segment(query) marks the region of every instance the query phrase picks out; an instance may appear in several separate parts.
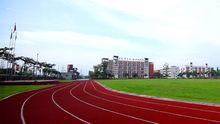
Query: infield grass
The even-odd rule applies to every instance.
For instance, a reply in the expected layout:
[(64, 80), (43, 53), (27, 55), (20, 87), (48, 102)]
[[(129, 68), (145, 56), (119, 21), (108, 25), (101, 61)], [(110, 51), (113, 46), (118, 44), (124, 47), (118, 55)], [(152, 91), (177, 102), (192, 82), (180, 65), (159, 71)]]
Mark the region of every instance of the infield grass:
[(51, 85), (12, 85), (10, 86), (0, 86), (0, 100), (10, 95), (20, 92), (28, 91), (30, 90), (42, 88), (50, 86), (53, 86)]
[(116, 90), (122, 91), (139, 94), (158, 97), (169, 98), (180, 100), (194, 101), (198, 102), (215, 103), (220, 104), (220, 80), (210, 79), (132, 79), (128, 80), (96, 80), (106, 86)]

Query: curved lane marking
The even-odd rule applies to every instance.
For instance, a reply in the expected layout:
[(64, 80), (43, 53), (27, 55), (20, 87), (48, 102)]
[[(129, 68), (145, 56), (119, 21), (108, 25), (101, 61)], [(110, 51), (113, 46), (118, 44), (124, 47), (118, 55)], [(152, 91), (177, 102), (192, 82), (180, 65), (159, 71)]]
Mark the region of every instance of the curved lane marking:
[(147, 108), (136, 106), (123, 103), (110, 100), (100, 97), (94, 95), (90, 93), (85, 90), (85, 92), (89, 95), (99, 99), (103, 99), (102, 100), (117, 104), (118, 104), (131, 107), (145, 110), (157, 112), (171, 115), (183, 117), (188, 118), (200, 120), (212, 122), (216, 123), (220, 123), (220, 121), (216, 120), (209, 119), (197, 117), (190, 116), (186, 115), (178, 114), (170, 112), (163, 111), (159, 110), (151, 109), (152, 108)]
[[(104, 108), (100, 107), (95, 105), (82, 100), (78, 98), (72, 94), (73, 88), (70, 90), (70, 95), (74, 98), (83, 103), (93, 107), (96, 108), (106, 111), (112, 113), (123, 116), (137, 120), (142, 121), (148, 123), (154, 124), (158, 124), (159, 123), (155, 122), (143, 119), (139, 118), (129, 115), (117, 112)], [(85, 86), (87, 85), (85, 85), (83, 89), (83, 93), (84, 92)]]
[[(50, 87), (48, 88), (43, 90), (43, 89), (34, 93), (27, 98), (25, 100), (22, 104), (20, 111), (20, 117), (22, 121), (22, 124), (26, 124), (25, 118), (24, 115), (24, 108), (28, 100), (29, 100), (34, 96), (38, 94), (46, 91), (52, 89), (59, 87), (62, 87), (60, 86), (53, 86), (55, 87)], [(39, 89), (38, 88), (38, 90), (39, 90)]]
[[(211, 110), (207, 110), (195, 108), (185, 107), (184, 106), (172, 105), (160, 103), (153, 102), (149, 102), (142, 100), (140, 100), (129, 98), (124, 97), (110, 94), (109, 93), (105, 93), (101, 91), (99, 91), (96, 87), (95, 90), (97, 90), (97, 91), (102, 93), (103, 94), (104, 94), (120, 98), (134, 101), (146, 103), (158, 105), (161, 105), (173, 107), (187, 109), (194, 110), (207, 112), (220, 114), (220, 112)], [(110, 91), (113, 92), (119, 93), (122, 94), (135, 96), (139, 97), (141, 96), (130, 94), (128, 94), (126, 93), (113, 91), (106, 88), (98, 83), (96, 84), (98, 84), (105, 89)], [(93, 81), (92, 84), (94, 87)]]
[[(66, 86), (57, 90), (53, 92), (52, 97), (51, 97), (54, 104), (63, 111), (73, 117), (87, 124), (90, 124), (90, 122), (86, 121), (75, 115), (71, 113), (59, 105), (54, 99), (54, 95), (61, 90), (62, 90), (68, 87), (72, 86), (71, 84), (70, 86)], [(71, 89), (74, 89), (78, 87), (78, 86), (82, 84), (79, 84), (75, 86)]]

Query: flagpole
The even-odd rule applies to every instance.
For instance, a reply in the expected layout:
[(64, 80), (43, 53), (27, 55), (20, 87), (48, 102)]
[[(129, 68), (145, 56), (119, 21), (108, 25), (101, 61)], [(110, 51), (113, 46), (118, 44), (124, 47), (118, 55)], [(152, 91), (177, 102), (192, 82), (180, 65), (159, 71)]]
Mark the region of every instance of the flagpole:
[(11, 59), (10, 57), (10, 69), (11, 67), (10, 72), (10, 79), (13, 73), (13, 57), (14, 59), (13, 55), (14, 43), (14, 31), (12, 37), (11, 42), (11, 47), (12, 49), (10, 53), (11, 53), (12, 57)]
[(10, 53), (11, 53), (12, 57), (13, 58), (8, 59), (11, 60), (10, 65), (11, 68), (9, 73), (10, 77), (10, 79), (13, 73), (13, 70), (15, 73), (14, 66), (15, 52), (15, 43), (17, 36), (13, 35), (16, 33), (17, 33), (16, 28), (16, 22), (14, 25), (14, 28), (11, 34), (10, 40), (11, 46), (12, 49)]
[[(7, 81), (10, 73), (10, 68), (9, 70), (10, 64), (10, 59), (7, 60), (6, 69), (6, 77), (7, 77), (6, 79)], [(11, 44), (13, 35), (12, 32), (12, 28), (11, 31), (9, 43), (9, 47), (10, 49), (12, 44), (12, 42)], [(11, 50), (9, 49), (9, 53), (7, 57), (9, 58), (9, 55)]]
[(17, 37), (17, 31), (15, 32), (14, 41), (14, 45), (13, 49), (14, 47), (13, 52), (13, 56), (14, 54), (13, 59), (13, 65), (14, 75), (16, 74), (15, 70), (16, 72), (15, 65), (15, 49)]
[[(10, 62), (11, 60), (10, 68), (11, 66), (10, 73), (10, 78), (12, 76), (13, 70), (13, 58), (9, 58), (11, 59)], [(14, 42), (14, 38), (12, 38), (14, 37), (14, 33), (13, 32), (13, 37), (12, 37), (11, 44), (12, 50), (11, 51), (11, 55), (13, 55), (13, 47), (14, 43), (12, 42)]]
[(17, 35), (16, 26), (16, 22), (14, 25), (13, 35), (12, 42), (12, 49), (13, 47), (12, 52), (12, 56), (13, 54), (12, 58), (13, 56), (12, 61), (12, 65), (11, 76), (12, 74), (15, 75), (15, 68), (14, 70), (15, 62), (14, 64), (15, 56), (15, 44), (16, 46), (15, 42), (16, 44)]
[[(10, 80), (13, 72), (13, 58), (10, 57), (9, 61), (10, 60), (9, 64), (10, 66), (9, 74), (10, 76)], [(10, 51), (10, 54), (13, 55), (13, 42), (14, 39), (13, 38), (14, 36), (12, 32), (12, 38), (10, 39), (11, 45), (10, 47), (12, 48)], [(13, 56), (12, 55), (12, 57), (13, 57)]]

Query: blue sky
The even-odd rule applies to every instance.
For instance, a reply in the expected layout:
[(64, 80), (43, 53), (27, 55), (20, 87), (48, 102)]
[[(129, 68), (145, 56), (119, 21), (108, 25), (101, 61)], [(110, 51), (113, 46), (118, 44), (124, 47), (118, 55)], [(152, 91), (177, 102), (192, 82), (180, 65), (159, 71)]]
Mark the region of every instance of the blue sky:
[(1, 41), (0, 48), (8, 44), (11, 29), (16, 21), (17, 26), (18, 36), (16, 47), (16, 52), (18, 56), (22, 55), (36, 58), (36, 54), (39, 53), (39, 60), (55, 63), (60, 70), (67, 64), (72, 63), (76, 67), (85, 75), (88, 70), (92, 69), (92, 66), (99, 63), (102, 57), (107, 57), (112, 58), (113, 55), (118, 55), (124, 58), (143, 58), (147, 57), (155, 63), (156, 69), (160, 68), (166, 61), (171, 65), (183, 66), (187, 64), (191, 61), (198, 65), (203, 65), (206, 63), (214, 67), (219, 66), (220, 59), (219, 55), (220, 41), (220, 1), (216, 0), (156, 0), (152, 1), (144, 0), (113, 0), (109, 1), (105, 0), (17, 0), (1, 0), (0, 9), (0, 33)]

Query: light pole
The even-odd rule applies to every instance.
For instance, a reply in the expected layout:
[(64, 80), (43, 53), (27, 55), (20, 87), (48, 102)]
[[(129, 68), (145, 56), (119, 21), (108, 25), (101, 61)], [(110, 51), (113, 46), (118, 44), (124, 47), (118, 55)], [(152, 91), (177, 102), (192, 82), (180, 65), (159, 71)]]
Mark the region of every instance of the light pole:
[(39, 53), (37, 53), (37, 61), (38, 63), (38, 59)]
[[(37, 62), (38, 64), (38, 59), (39, 53), (37, 53)], [(36, 67), (36, 75), (37, 77), (37, 73), (38, 69)]]

